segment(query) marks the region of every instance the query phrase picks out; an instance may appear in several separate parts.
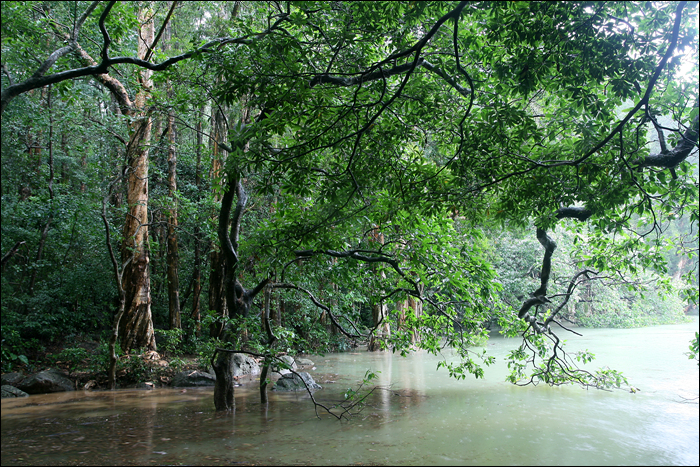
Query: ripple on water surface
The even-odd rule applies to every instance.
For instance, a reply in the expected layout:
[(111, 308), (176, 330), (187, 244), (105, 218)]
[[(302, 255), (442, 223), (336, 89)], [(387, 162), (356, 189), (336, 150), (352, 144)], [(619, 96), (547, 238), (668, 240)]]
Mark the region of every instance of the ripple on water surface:
[[(504, 382), (505, 363), (486, 369), (486, 379), (451, 380), (443, 371), (435, 373), (436, 357), (417, 353), (405, 359), (384, 353), (331, 354), (313, 359), (318, 369), (311, 374), (324, 386), (315, 396), (325, 403), (340, 399), (347, 388), (355, 386), (368, 368), (379, 372), (381, 389), (375, 390), (363, 411), (351, 420), (339, 422), (326, 414), (317, 419), (307, 394), (272, 393), (267, 408), (259, 404), (255, 382), (236, 389), (236, 411), (232, 414), (216, 414), (213, 408), (213, 388), (116, 391), (63, 393), (2, 400), (2, 465), (30, 465), (261, 464), (286, 465), (309, 464), (435, 464), (472, 465), (476, 464), (605, 465), (615, 464), (698, 465), (698, 404), (683, 403), (681, 397), (698, 397), (698, 367), (683, 354), (699, 323), (692, 324), (628, 330), (585, 330), (582, 340), (569, 339), (570, 345), (595, 351), (598, 364), (621, 369), (641, 393), (588, 391), (573, 387), (515, 387)], [(499, 338), (490, 340), (489, 351), (500, 359), (518, 342)]]

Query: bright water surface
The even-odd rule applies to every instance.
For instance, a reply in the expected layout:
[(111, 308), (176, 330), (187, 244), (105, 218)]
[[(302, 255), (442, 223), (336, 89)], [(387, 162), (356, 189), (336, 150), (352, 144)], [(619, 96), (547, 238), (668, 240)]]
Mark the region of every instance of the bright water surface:
[(617, 464), (662, 465), (699, 465), (698, 365), (684, 355), (698, 325), (697, 317), (692, 324), (662, 326), (630, 330), (582, 329), (584, 337), (569, 336), (568, 350), (589, 349), (598, 356), (592, 367), (605, 365), (621, 370), (641, 392), (583, 390), (577, 387), (515, 387), (503, 381), (507, 371), (503, 358), (519, 341), (492, 337), (487, 350), (499, 359), (498, 366), (487, 368), (485, 380), (455, 381), (443, 370), (435, 372), (437, 358), (420, 352), (404, 359), (387, 353), (346, 353), (312, 357), (317, 369), (311, 372), (324, 389), (315, 394), (320, 401), (337, 400), (369, 370), (380, 371), (380, 384), (391, 388), (377, 391), (364, 411), (350, 421), (339, 422), (326, 414), (317, 419), (307, 395), (271, 393), (269, 407), (260, 406), (256, 382), (236, 389), (236, 414), (216, 414), (213, 405), (213, 389), (120, 390), (115, 392), (75, 392), (2, 400), (2, 465), (41, 464), (57, 465), (76, 464), (226, 464), (250, 463), (279, 465), (300, 464), (446, 464), (613, 465)]

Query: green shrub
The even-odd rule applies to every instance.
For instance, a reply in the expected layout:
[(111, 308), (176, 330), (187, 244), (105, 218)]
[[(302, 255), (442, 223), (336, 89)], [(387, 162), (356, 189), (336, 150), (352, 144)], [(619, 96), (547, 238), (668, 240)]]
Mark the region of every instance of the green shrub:
[(88, 353), (86, 349), (82, 348), (65, 348), (60, 352), (48, 358), (55, 363), (61, 362), (69, 365), (71, 371), (73, 371), (82, 365), (88, 358)]
[[(98, 346), (95, 352), (90, 356), (88, 360), (92, 371), (104, 372), (108, 372), (110, 363), (110, 359), (109, 342), (103, 341)], [(118, 343), (114, 349), (118, 359), (117, 364), (117, 370), (120, 370), (120, 363), (119, 358), (124, 355)]]
[(695, 359), (700, 367), (700, 361), (698, 358), (698, 354), (700, 353), (699, 334), (700, 333), (696, 332), (695, 337), (690, 343), (689, 348), (690, 351), (685, 354), (691, 359)]
[(2, 352), (1, 350), (2, 364), (2, 372), (9, 372), (13, 370), (15, 366), (20, 364), (29, 365), (28, 356), (24, 355), (24, 351), (18, 331), (13, 328), (5, 328), (3, 325)]
[(175, 329), (165, 330), (159, 329), (155, 330), (156, 336), (158, 340), (158, 346), (161, 351), (171, 356), (181, 355), (182, 349), (184, 330), (176, 328)]

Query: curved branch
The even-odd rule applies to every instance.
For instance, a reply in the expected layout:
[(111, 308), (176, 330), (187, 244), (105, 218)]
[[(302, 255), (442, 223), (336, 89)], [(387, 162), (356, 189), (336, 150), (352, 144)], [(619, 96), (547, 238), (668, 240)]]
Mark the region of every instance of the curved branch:
[(556, 210), (556, 215), (557, 219), (571, 218), (576, 219), (580, 221), (585, 221), (592, 216), (593, 212), (587, 208), (579, 207), (563, 207)]
[[(578, 278), (583, 275), (586, 279), (590, 280), (588, 273), (597, 274), (597, 272), (587, 269), (581, 271), (574, 275), (570, 281), (569, 286), (562, 302), (557, 308), (545, 321), (544, 326), (546, 327), (553, 321), (556, 316), (563, 308), (568, 302), (574, 290), (581, 282), (577, 282)], [(561, 324), (557, 323), (558, 324), (561, 326)]]
[(173, 1), (164, 21), (152, 44), (150, 46), (146, 44), (148, 47), (148, 51), (143, 60), (149, 61), (153, 53), (153, 51), (165, 30), (174, 10), (177, 5), (178, 1)]
[(326, 312), (335, 326), (346, 336), (350, 338), (360, 338), (365, 336), (360, 334), (355, 325), (349, 320), (348, 320), (357, 334), (352, 334), (345, 330), (338, 322), (336, 318), (331, 311), (329, 307), (320, 302), (310, 291), (296, 285), (287, 283), (275, 283), (270, 285), (271, 288), (288, 289), (292, 289), (300, 291), (306, 294), (317, 307), (320, 308)]
[(20, 246), (26, 243), (25, 241), (18, 241), (2, 258), (0, 264), (0, 266), (4, 266), (11, 258), (16, 253)]
[(94, 0), (88, 7), (78, 20), (76, 22), (74, 26), (73, 30), (71, 34), (71, 41), (77, 42), (80, 31), (85, 21), (94, 10), (99, 5), (100, 1), (98, 0)]
[(681, 22), (682, 12), (688, 2), (682, 0), (678, 5), (676, 11), (676, 17), (669, 46), (650, 80), (645, 93), (641, 100), (628, 113), (624, 118), (603, 140), (590, 150), (576, 160), (563, 162), (558, 162), (545, 167), (550, 168), (560, 166), (577, 166), (607, 145), (618, 132), (621, 132), (624, 127), (635, 114), (644, 106), (648, 104), (653, 89), (661, 73), (675, 50), (677, 45)]
[[(685, 160), (697, 146), (699, 131), (699, 119), (697, 114), (693, 121), (683, 134), (679, 143), (671, 150), (648, 156), (633, 163), (643, 167), (675, 168), (679, 164)], [(695, 106), (699, 106), (697, 100)]]
[(537, 238), (540, 243), (545, 249), (545, 254), (543, 260), (541, 274), (540, 273), (541, 281), (541, 285), (533, 294), (534, 297), (546, 296), (547, 292), (547, 288), (551, 270), (551, 258), (553, 253), (557, 246), (555, 242), (549, 237), (544, 229), (537, 228)]
[[(355, 77), (351, 77), (335, 76), (327, 74), (319, 75), (313, 78), (309, 84), (309, 87), (312, 88), (320, 84), (331, 84), (337, 86), (347, 87), (375, 80), (382, 79), (409, 71), (413, 67), (413, 63), (410, 62), (387, 70), (381, 68), (377, 71), (371, 72), (367, 72)], [(416, 65), (419, 66), (423, 64), (422, 60)]]
[[(0, 116), (4, 112), (10, 102), (19, 95), (34, 89), (64, 81), (81, 77), (98, 75), (107, 73), (109, 67), (119, 64), (131, 64), (154, 71), (162, 71), (179, 62), (190, 58), (199, 53), (211, 52), (215, 46), (220, 47), (227, 44), (238, 44), (249, 45), (262, 38), (278, 28), (279, 24), (288, 18), (285, 14), (269, 28), (263, 32), (251, 35), (247, 35), (237, 38), (221, 38), (215, 39), (195, 49), (164, 61), (156, 64), (134, 57), (125, 57), (107, 58), (107, 52), (106, 47), (111, 40), (106, 30), (102, 31), (105, 42), (102, 52), (102, 60), (100, 64), (93, 63), (92, 65), (56, 73), (46, 76), (40, 75), (36, 76), (39, 70), (31, 77), (23, 82), (8, 86), (0, 92)], [(80, 46), (76, 43), (72, 49), (61, 48), (61, 52), (46, 68), (44, 72), (54, 64), (56, 60), (72, 50), (77, 50)], [(48, 61), (48, 59), (40, 69), (41, 70)]]
[(98, 25), (101, 33), (103, 37), (103, 46), (100, 55), (104, 63), (109, 61), (108, 52), (109, 47), (111, 44), (111, 38), (104, 24), (109, 13), (116, 2), (115, 0), (111, 0), (108, 4), (99, 19)]

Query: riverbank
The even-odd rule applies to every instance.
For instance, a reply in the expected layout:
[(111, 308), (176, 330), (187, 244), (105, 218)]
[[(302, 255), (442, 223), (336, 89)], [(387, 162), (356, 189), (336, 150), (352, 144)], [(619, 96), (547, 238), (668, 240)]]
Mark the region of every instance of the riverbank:
[[(188, 356), (164, 358), (155, 351), (118, 357), (117, 389), (145, 389), (149, 390), (168, 387), (189, 387), (214, 386), (216, 377), (210, 365), (200, 357)], [(95, 368), (91, 363), (94, 358), (87, 357), (79, 362), (68, 362), (53, 358), (54, 365), (36, 368), (30, 372), (17, 371), (2, 374), (2, 398), (23, 397), (29, 394), (42, 394), (80, 390), (97, 390), (110, 388), (106, 369)], [(248, 355), (238, 354), (233, 362), (233, 372), (235, 380), (239, 386), (257, 380), (256, 376), (260, 374), (261, 361)], [(292, 370), (312, 368), (314, 364), (311, 360), (298, 356), (280, 355)], [(274, 382), (286, 370), (282, 370), (278, 375), (277, 371), (270, 376)]]

